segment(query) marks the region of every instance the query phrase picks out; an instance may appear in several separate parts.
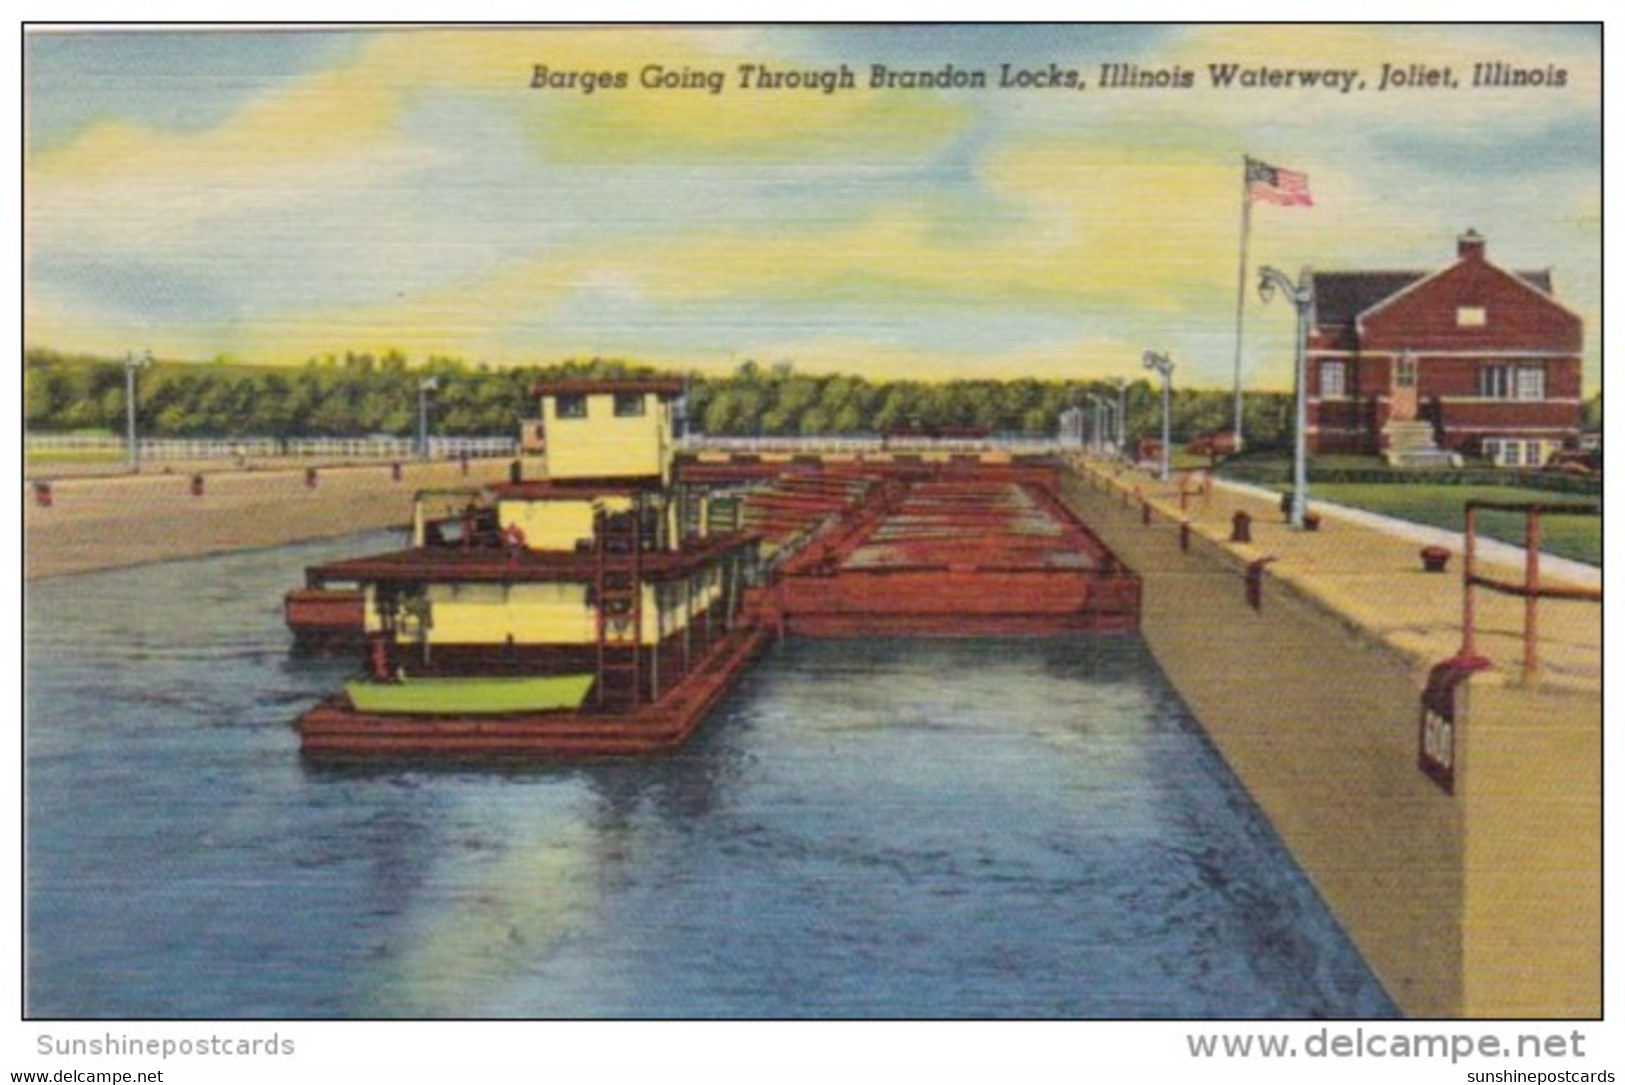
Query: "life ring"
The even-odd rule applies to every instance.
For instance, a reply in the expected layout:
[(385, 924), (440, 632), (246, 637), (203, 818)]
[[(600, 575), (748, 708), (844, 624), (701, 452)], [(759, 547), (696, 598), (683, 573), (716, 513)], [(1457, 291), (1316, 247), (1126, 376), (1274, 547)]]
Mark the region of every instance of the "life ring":
[(526, 535), (522, 528), (516, 523), (511, 523), (502, 532), (503, 545), (511, 549), (519, 549), (526, 547)]

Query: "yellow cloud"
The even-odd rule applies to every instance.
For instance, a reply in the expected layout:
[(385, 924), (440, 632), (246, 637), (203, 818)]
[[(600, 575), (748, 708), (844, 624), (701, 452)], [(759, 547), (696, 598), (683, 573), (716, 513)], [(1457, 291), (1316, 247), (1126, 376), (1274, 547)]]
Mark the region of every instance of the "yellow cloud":
[(164, 131), (117, 122), (98, 125), (63, 146), (30, 154), (29, 165), (36, 181), (88, 183), (154, 173), (195, 177), (202, 186), (218, 175), (242, 176), (263, 164), (308, 159), (347, 152), (387, 131), (396, 117), (405, 87), (364, 66), (304, 76), (283, 88), (251, 102), (218, 127), (199, 133)]

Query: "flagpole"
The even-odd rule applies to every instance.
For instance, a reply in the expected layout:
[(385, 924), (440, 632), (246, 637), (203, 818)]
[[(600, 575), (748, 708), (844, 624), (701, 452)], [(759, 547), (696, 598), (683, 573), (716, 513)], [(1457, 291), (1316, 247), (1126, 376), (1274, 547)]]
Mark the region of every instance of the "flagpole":
[(1242, 447), (1243, 431), (1242, 357), (1244, 334), (1245, 295), (1247, 280), (1248, 252), (1250, 237), (1250, 211), (1252, 203), (1249, 182), (1251, 161), (1250, 156), (1244, 154), (1241, 218), (1241, 232), (1236, 311), (1234, 374), (1234, 435), (1235, 451), (1239, 453)]

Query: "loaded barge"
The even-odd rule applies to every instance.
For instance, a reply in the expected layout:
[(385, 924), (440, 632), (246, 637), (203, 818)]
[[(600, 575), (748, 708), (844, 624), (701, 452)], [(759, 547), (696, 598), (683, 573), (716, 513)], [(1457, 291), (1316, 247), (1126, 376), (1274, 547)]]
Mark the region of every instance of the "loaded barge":
[(670, 751), (685, 742), (771, 636), (1008, 635), (1133, 631), (1139, 624), (1140, 581), (1057, 498), (1056, 464), (883, 457), (840, 462), (678, 459), (675, 440), (681, 379), (553, 381), (536, 386), (541, 418), (525, 425), (545, 434), (546, 476), (418, 502), (412, 544), (403, 550), (316, 566), (287, 601), (287, 618), (301, 644), (356, 644), (366, 672), (298, 720), (304, 750), (317, 755), (524, 754), (550, 756), (649, 754)]

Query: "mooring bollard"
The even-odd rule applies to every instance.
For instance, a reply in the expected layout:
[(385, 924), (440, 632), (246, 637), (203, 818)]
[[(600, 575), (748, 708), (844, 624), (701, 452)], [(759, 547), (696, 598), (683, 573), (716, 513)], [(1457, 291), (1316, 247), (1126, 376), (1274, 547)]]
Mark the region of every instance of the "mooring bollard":
[(33, 493), (36, 504), (40, 507), (48, 508), (53, 506), (54, 498), (52, 488), (49, 482), (38, 481), (33, 484)]
[(196, 497), (200, 497), (204, 495), (205, 489), (204, 476), (200, 473), (192, 475), (190, 482), (190, 491), (192, 496)]
[(403, 469), (400, 461), (394, 461), (391, 466), (392, 481), (402, 481), (403, 475)]
[(1182, 520), (1179, 525), (1180, 529), (1180, 547), (1183, 552), (1188, 552), (1190, 547), (1191, 525), (1189, 520)]
[(1230, 541), (1236, 543), (1248, 543), (1252, 542), (1250, 532), (1251, 516), (1244, 511), (1237, 511), (1232, 518), (1232, 530)]
[(1245, 590), (1246, 600), (1249, 606), (1256, 611), (1261, 611), (1262, 603), (1262, 579), (1265, 566), (1277, 559), (1266, 556), (1249, 563), (1245, 578)]
[(523, 465), (521, 460), (515, 459), (509, 465), (509, 482), (516, 484), (523, 481)]
[(316, 468), (312, 467), (306, 469), (305, 476), (305, 486), (308, 488), (316, 488), (318, 481), (318, 472)]
[(1424, 571), (1430, 573), (1445, 573), (1451, 553), (1447, 548), (1437, 545), (1430, 545), (1420, 550), (1420, 556), (1423, 563)]
[(1148, 501), (1141, 498), (1141, 521), (1143, 525), (1150, 525), (1152, 518), (1151, 506)]

